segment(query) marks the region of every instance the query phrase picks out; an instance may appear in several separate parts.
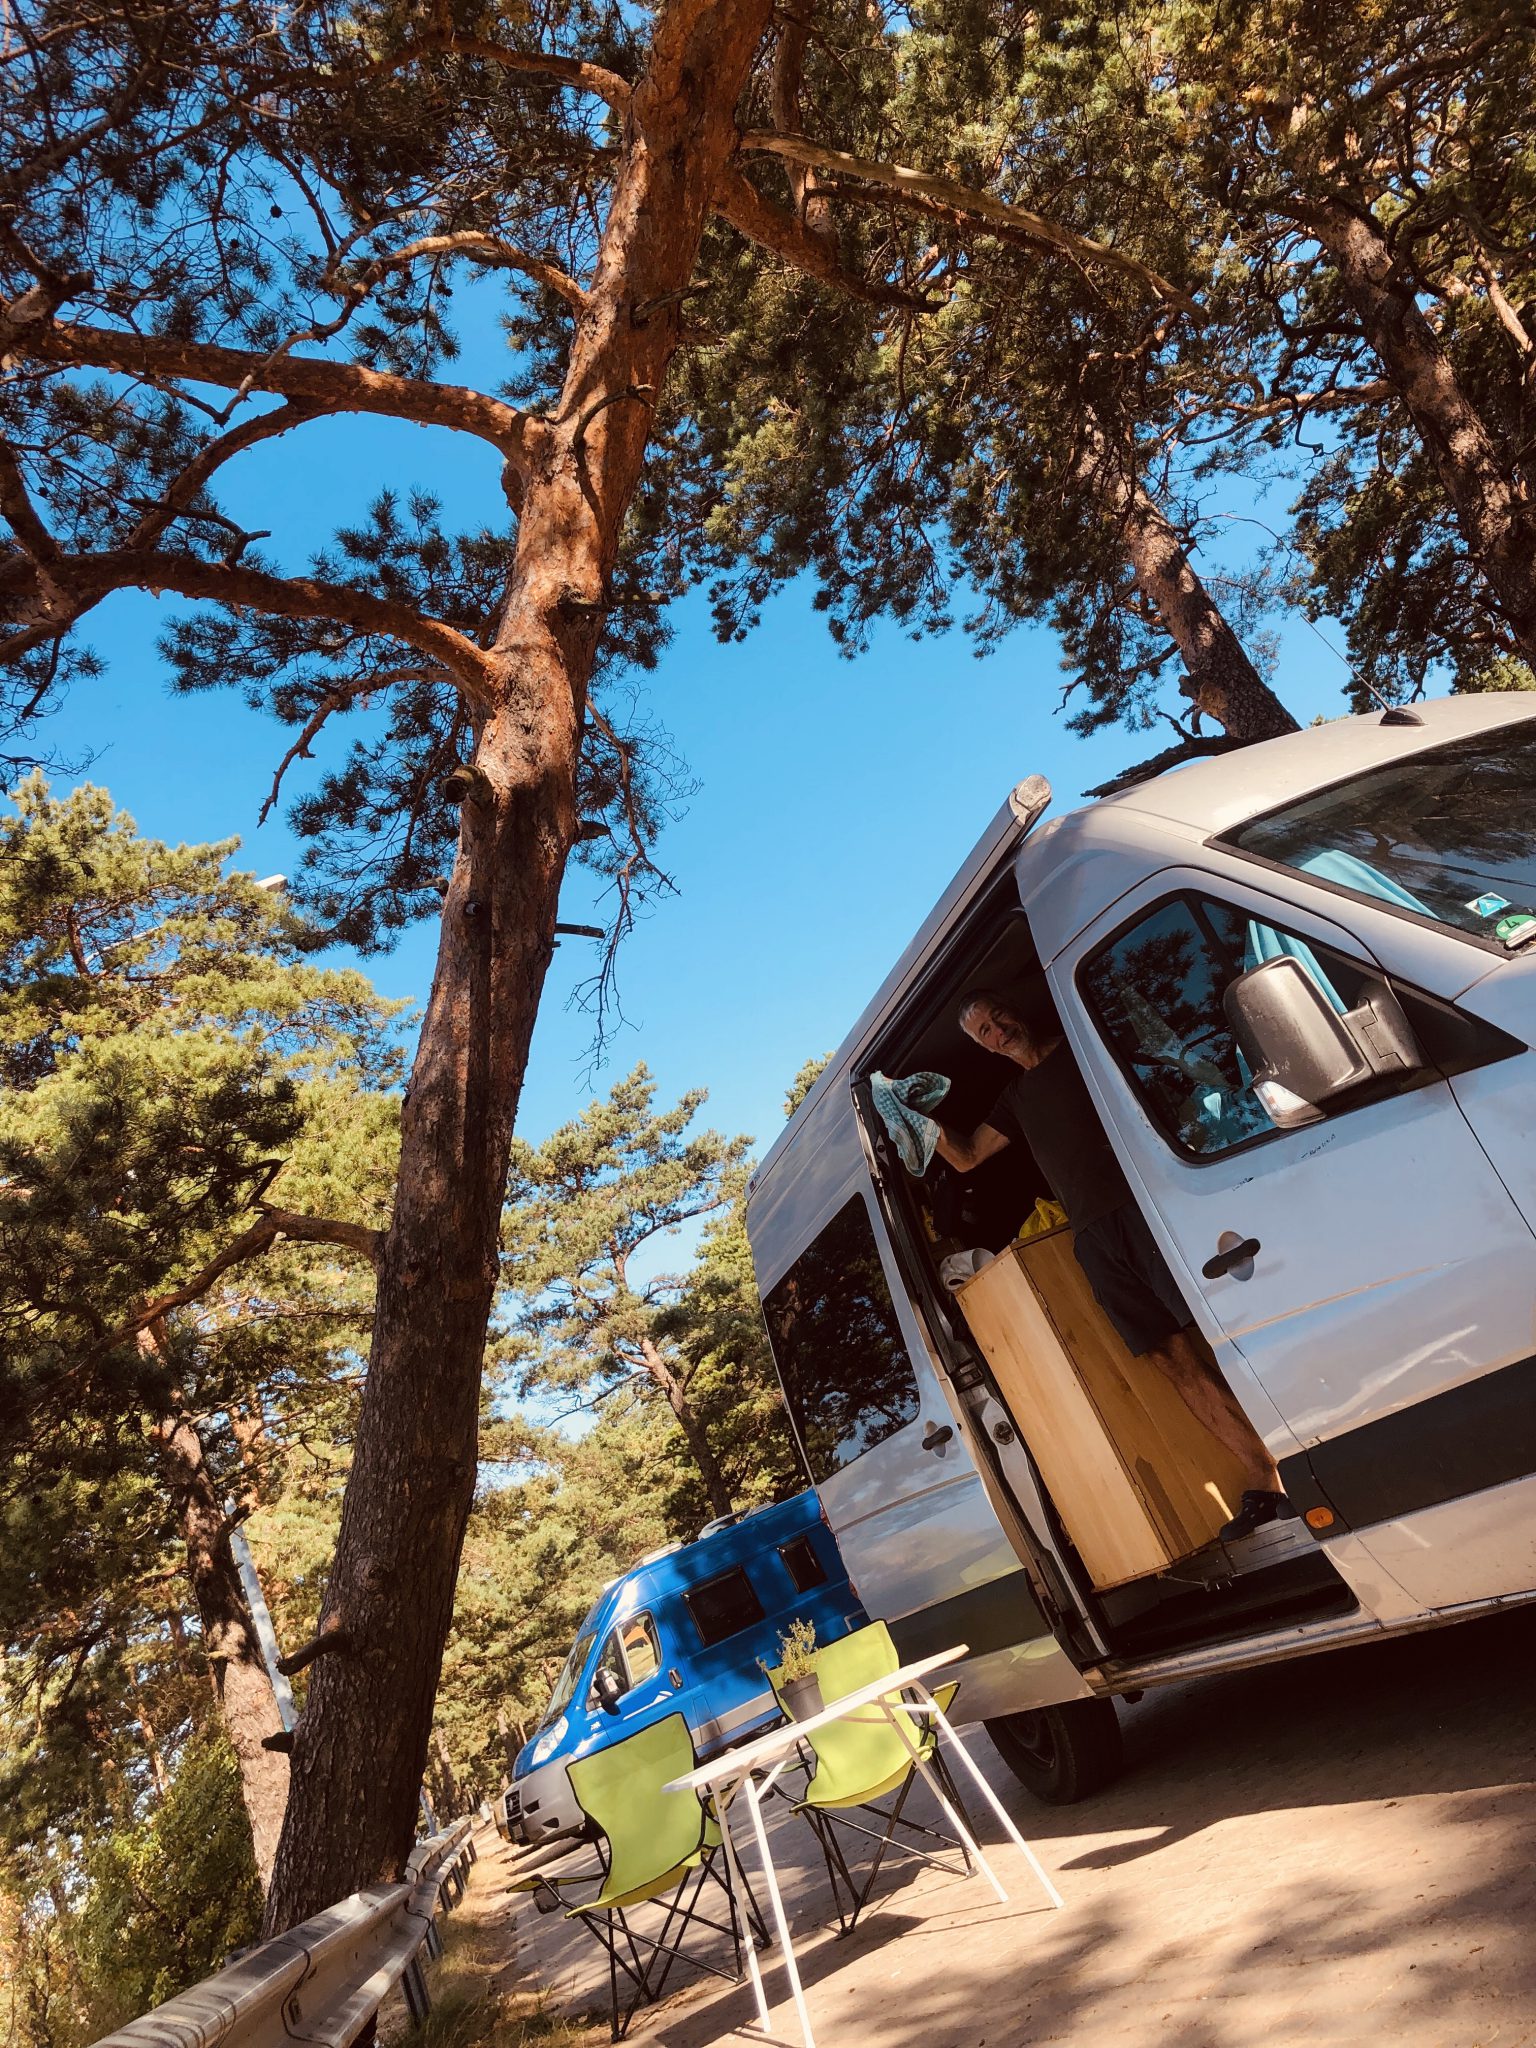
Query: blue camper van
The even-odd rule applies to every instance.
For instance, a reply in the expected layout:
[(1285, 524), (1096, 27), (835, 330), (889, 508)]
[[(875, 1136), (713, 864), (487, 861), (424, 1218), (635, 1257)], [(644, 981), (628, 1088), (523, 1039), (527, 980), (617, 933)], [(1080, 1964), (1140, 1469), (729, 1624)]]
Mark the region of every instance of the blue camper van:
[(538, 1729), (517, 1757), (506, 1811), (510, 1830), (530, 1844), (581, 1830), (583, 1819), (566, 1777), (566, 1764), (677, 1711), (685, 1714), (698, 1753), (704, 1756), (758, 1732), (778, 1717), (761, 1665), (776, 1663), (778, 1636), (796, 1616), (810, 1618), (821, 1641), (836, 1640), (866, 1619), (814, 1490), (787, 1501), (713, 1522), (693, 1541), (653, 1553), (605, 1589), (581, 1626)]

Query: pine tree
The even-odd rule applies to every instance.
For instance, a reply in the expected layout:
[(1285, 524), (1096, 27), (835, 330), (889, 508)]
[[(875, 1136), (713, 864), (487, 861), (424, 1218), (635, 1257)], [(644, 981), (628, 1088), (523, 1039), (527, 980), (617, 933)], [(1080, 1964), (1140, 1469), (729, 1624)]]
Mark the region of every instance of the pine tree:
[(515, 1327), (527, 1345), (518, 1390), (525, 1396), (542, 1388), (560, 1389), (572, 1411), (641, 1387), (661, 1396), (682, 1434), (713, 1514), (732, 1512), (731, 1487), (692, 1395), (695, 1362), (669, 1339), (667, 1317), (683, 1285), (676, 1276), (651, 1270), (662, 1240), (697, 1218), (714, 1214), (730, 1204), (742, 1183), (749, 1139), (689, 1129), (707, 1091), (689, 1090), (671, 1110), (654, 1113), (655, 1085), (643, 1064), (537, 1149), (518, 1140), (513, 1146), (504, 1237)]
[[(163, 1661), (164, 1584), (180, 1562), (265, 1879), (272, 1866), (286, 1795), (286, 1759), (266, 1744), (279, 1719), (229, 1545), (231, 1511), (261, 1490), (250, 1460), (285, 1417), (330, 1399), (342, 1349), (361, 1337), (372, 1292), (367, 1261), (393, 1162), (391, 1006), (379, 1003), (363, 976), (310, 965), (308, 931), (275, 895), (227, 868), (235, 844), (170, 848), (146, 839), (91, 786), (59, 800), (33, 775), (0, 830), (0, 1064), (10, 1085), (0, 1100), (0, 1412), (6, 1420), (0, 1499), (6, 1568), (0, 1614), (10, 1690), (33, 1702), (21, 1773), (43, 1830), (53, 1797), (136, 1801), (142, 1779), (160, 1791), (186, 1718), (155, 1705), (152, 1735), (139, 1672)], [(146, 1728), (117, 1793), (82, 1763), (115, 1718)], [(277, 1205), (340, 1196), (353, 1221)]]

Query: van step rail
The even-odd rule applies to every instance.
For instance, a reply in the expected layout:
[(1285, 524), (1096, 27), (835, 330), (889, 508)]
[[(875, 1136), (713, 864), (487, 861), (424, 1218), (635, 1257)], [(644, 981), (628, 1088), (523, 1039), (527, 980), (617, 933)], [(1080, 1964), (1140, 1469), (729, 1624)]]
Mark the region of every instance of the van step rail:
[(364, 1889), (278, 1936), (254, 1946), (220, 1972), (102, 2038), (94, 2048), (291, 2048), (299, 2040), (318, 2048), (348, 2048), (371, 2034), (382, 2000), (400, 1983), (414, 2022), (424, 2018), (430, 2006), (421, 1955), (441, 1953), (435, 1917), (440, 1903), (446, 1912), (462, 1899), (476, 1852), (468, 1816), (416, 1847), (402, 1883)]

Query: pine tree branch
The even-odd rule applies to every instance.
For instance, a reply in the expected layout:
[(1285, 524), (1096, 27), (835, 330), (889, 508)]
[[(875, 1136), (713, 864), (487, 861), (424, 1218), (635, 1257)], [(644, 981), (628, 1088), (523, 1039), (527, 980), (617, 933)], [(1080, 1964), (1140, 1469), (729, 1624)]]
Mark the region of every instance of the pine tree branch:
[(367, 276), (410, 264), (424, 257), (461, 255), (489, 266), (509, 268), (523, 273), (560, 296), (579, 313), (588, 303), (588, 293), (577, 281), (553, 262), (536, 256), (496, 236), (478, 231), (469, 230), (423, 237), (397, 251), (369, 259), (363, 270)]
[(355, 1645), (345, 1629), (335, 1619), (296, 1651), (277, 1660), (277, 1670), (288, 1678), (297, 1675), (322, 1656), (350, 1653)]
[(803, 221), (759, 192), (736, 166), (726, 166), (713, 195), (714, 212), (750, 240), (780, 256), (795, 269), (850, 296), (870, 303), (919, 311), (934, 311), (942, 303), (895, 287), (863, 279), (841, 265), (835, 245), (811, 232)]
[(376, 1267), (383, 1239), (382, 1231), (336, 1219), (312, 1217), (264, 1205), (258, 1220), (222, 1249), (184, 1285), (144, 1305), (108, 1339), (108, 1344), (120, 1342), (170, 1313), (200, 1299), (227, 1270), (265, 1252), (282, 1237), (305, 1242), (334, 1243), (357, 1252)]
[[(1009, 204), (951, 180), (903, 165), (861, 158), (806, 137), (753, 130), (741, 137), (740, 150), (772, 155), (789, 163), (822, 169), (879, 189), (877, 197), (888, 196), (908, 209), (963, 225), (979, 226), (1006, 243), (1063, 254), (1082, 264), (1118, 271), (1167, 301), (1194, 312), (1194, 302), (1183, 292), (1130, 254), (1069, 231), (1042, 215)], [(839, 196), (861, 198), (867, 196), (834, 186)]]
[(31, 498), (19, 463), (9, 442), (0, 437), (0, 509), (21, 547), (40, 565), (50, 564), (59, 559), (62, 551), (60, 545), (43, 520)]
[[(406, 603), (304, 577), (286, 577), (236, 564), (219, 563), (171, 551), (122, 550), (56, 558), (44, 572), (28, 560), (13, 560), (0, 568), (0, 593), (24, 604), (35, 593), (44, 615), (0, 644), (0, 662), (11, 659), (41, 638), (51, 637), (113, 591), (137, 587), (292, 618), (329, 620), (367, 634), (377, 634), (405, 642), (440, 664), (469, 697), (485, 706), (491, 701), (487, 659), (474, 642), (449, 625), (422, 614)], [(62, 623), (50, 594), (58, 591), (71, 609)]]
[(165, 1316), (202, 1298), (222, 1275), (238, 1265), (269, 1250), (281, 1237), (304, 1242), (333, 1243), (355, 1251), (377, 1268), (382, 1249), (384, 1232), (342, 1220), (309, 1216), (262, 1203), (258, 1220), (228, 1243), (185, 1284), (146, 1303), (125, 1322), (112, 1330), (102, 1330), (99, 1319), (94, 1319), (100, 1333), (71, 1367), (50, 1381), (26, 1407), (26, 1414), (35, 1413), (115, 1345), (140, 1335)]
[(404, 681), (421, 681), (430, 679), (419, 668), (405, 668), (364, 675), (327, 693), (306, 721), (299, 735), (286, 751), (275, 772), (272, 787), (259, 812), (258, 826), (263, 825), (277, 804), (284, 775), (296, 759), (310, 759), (310, 745), (333, 714), (346, 708), (359, 697)]
[(482, 38), (451, 33), (427, 38), (427, 48), (480, 59), (528, 76), (542, 77), (602, 99), (622, 118), (627, 116), (633, 96), (632, 86), (616, 73), (588, 61), (550, 53), (512, 49)]
[(242, 396), (255, 389), (307, 401), (325, 413), (357, 412), (402, 419), (472, 434), (491, 443), (520, 470), (529, 460), (530, 419), (518, 409), (474, 389), (376, 371), (360, 364), (233, 349), (214, 344), (29, 318), (18, 325), (12, 319), (11, 354), (67, 367), (91, 367), (154, 381), (183, 380), (231, 389)]
[(159, 504), (151, 507), (124, 542), (129, 549), (149, 546), (158, 540), (177, 515), (188, 508), (221, 467), (238, 454), (320, 417), (322, 410), (310, 401), (293, 399), (265, 414), (255, 415), (206, 443), (166, 489)]
[(1383, 405), (1396, 396), (1394, 389), (1387, 381), (1378, 379), (1354, 386), (1332, 386), (1316, 392), (1296, 392), (1249, 403), (1225, 403), (1220, 409), (1230, 416), (1247, 421), (1281, 418), (1300, 418), (1314, 413), (1347, 410), (1355, 407)]

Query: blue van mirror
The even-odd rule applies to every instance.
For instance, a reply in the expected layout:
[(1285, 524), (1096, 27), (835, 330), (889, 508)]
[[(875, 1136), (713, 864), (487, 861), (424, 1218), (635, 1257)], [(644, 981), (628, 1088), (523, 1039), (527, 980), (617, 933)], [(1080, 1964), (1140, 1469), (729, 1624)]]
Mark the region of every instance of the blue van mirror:
[(596, 1672), (593, 1683), (593, 1691), (601, 1708), (608, 1713), (616, 1713), (623, 1695), (623, 1689), (615, 1673), (604, 1665)]

